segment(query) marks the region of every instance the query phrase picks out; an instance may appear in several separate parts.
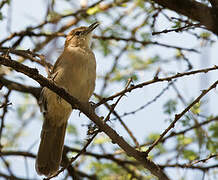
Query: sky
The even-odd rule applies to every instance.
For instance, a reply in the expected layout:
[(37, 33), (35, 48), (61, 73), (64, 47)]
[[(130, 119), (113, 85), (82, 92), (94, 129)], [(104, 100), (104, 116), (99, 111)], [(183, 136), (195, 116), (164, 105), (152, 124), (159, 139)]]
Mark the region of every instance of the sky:
[[(156, 102), (146, 108), (133, 116), (131, 115), (125, 118), (125, 122), (132, 131), (140, 143), (144, 142), (146, 136), (152, 132), (162, 132), (169, 124), (164, 120), (167, 118), (163, 113), (163, 104), (167, 101), (169, 97), (176, 98), (176, 95), (172, 93), (174, 90), (170, 90)], [(44, 18), (46, 10), (44, 4), (48, 1), (38, 0), (39, 1), (31, 0), (22, 0), (16, 1), (12, 0), (12, 5), (10, 11), (6, 11), (4, 7), (5, 13), (3, 14), (11, 13), (11, 25), (10, 32), (18, 32), (26, 28), (26, 26), (38, 24)], [(133, 110), (151, 100), (158, 94), (160, 93), (160, 87), (165, 88), (168, 83), (160, 83), (135, 90), (135, 92), (127, 94), (127, 97), (123, 98), (116, 108), (122, 114)], [(208, 83), (203, 85), (200, 83), (204, 77), (200, 76), (192, 76), (190, 81), (189, 77), (185, 78), (178, 86), (181, 91), (186, 95), (188, 101), (190, 97), (196, 97), (200, 94), (201, 90), (207, 87), (215, 81), (217, 76), (217, 72), (213, 72), (207, 75)], [(218, 43), (216, 43), (210, 48), (204, 49), (205, 55), (203, 56), (192, 52), (189, 57), (196, 68), (211, 67), (217, 63), (218, 54), (217, 56)], [(31, 142), (36, 142), (36, 144), (31, 151), (36, 152), (38, 147), (39, 137), (42, 121), (33, 120), (31, 124), (25, 129), (24, 138), (21, 143), (22, 145), (23, 151), (32, 146)], [(158, 41), (165, 43), (169, 43), (173, 45), (191, 47), (197, 46), (197, 42), (193, 37), (190, 41), (190, 35), (183, 35), (175, 33), (171, 33), (164, 35), (160, 38), (158, 36)], [(86, 137), (86, 132), (87, 128), (83, 126), (89, 122), (83, 114), (79, 118), (78, 111), (75, 111), (71, 117), (70, 122), (76, 125), (80, 131), (79, 139)], [(97, 71), (99, 75), (105, 73), (108, 69), (108, 65), (110, 65), (110, 61), (102, 56), (95, 50), (94, 50), (97, 62)], [(167, 59), (175, 51), (161, 47), (152, 47), (145, 52), (145, 55), (151, 55), (157, 52)], [(208, 110), (214, 113), (217, 106), (217, 90), (215, 90), (210, 93), (210, 102), (208, 105)], [(20, 164), (23, 160), (22, 158), (18, 158), (16, 163), (13, 168), (14, 168), (18, 176), (23, 174), (25, 167), (21, 167)], [(8, 30), (5, 31), (5, 26), (7, 26), (8, 22), (4, 21), (0, 24), (1, 33), (0, 34), (0, 40), (9, 34)], [(154, 75), (149, 72), (140, 72), (140, 81), (151, 80)], [(114, 128), (123, 136), (128, 136), (118, 122), (109, 124)], [(17, 106), (21, 103), (23, 103), (22, 98), (14, 94), (15, 98), (11, 98), (12, 104)], [(172, 65), (167, 65), (163, 67), (167, 70), (174, 70), (175, 68), (182, 71), (179, 64)], [(164, 21), (164, 19), (160, 19), (159, 28), (164, 29), (168, 26)], [(69, 8), (59, 1), (58, 2), (58, 9), (67, 9)], [(27, 49), (31, 48), (31, 42), (26, 41), (22, 48)], [(97, 80), (95, 92), (99, 92), (102, 83)], [(108, 91), (116, 89), (116, 92), (121, 91), (120, 86), (113, 85)], [(12, 123), (14, 118), (13, 112), (12, 111), (9, 116)], [(104, 21), (100, 23), (102, 28), (109, 23)], [(29, 79), (27, 83), (36, 85), (38, 84)], [(37, 67), (35, 64), (27, 63), (27, 65)], [(30, 174), (35, 173), (34, 169), (30, 169)], [(28, 161), (32, 165), (33, 168), (34, 161)], [(104, 115), (107, 111), (99, 111)], [(3, 167), (0, 166), (0, 171), (4, 171)], [(59, 43), (64, 43), (63, 38)], [(57, 179), (62, 179), (60, 175)], [(31, 103), (35, 104), (34, 99)], [(181, 106), (179, 110), (184, 109)], [(70, 137), (67, 137), (69, 143)], [(41, 73), (46, 74), (42, 70)]]

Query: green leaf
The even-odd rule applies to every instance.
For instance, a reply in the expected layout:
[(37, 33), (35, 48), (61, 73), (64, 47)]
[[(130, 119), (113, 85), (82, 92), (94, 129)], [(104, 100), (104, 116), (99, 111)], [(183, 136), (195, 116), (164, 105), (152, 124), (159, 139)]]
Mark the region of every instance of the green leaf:
[(198, 157), (197, 153), (191, 150), (184, 150), (183, 152), (183, 156), (184, 158), (189, 160), (192, 161), (198, 158)]
[(127, 180), (131, 178), (128, 178), (128, 173), (127, 173), (119, 166), (115, 163), (107, 163), (97, 162), (95, 161), (90, 164), (91, 169), (95, 171), (95, 173), (98, 177), (98, 179), (105, 180), (110, 180), (114, 179)]
[(101, 49), (103, 52), (104, 56), (106, 56), (111, 53), (111, 50), (108, 43), (110, 41), (100, 40), (99, 39)]
[(211, 35), (212, 34), (208, 32), (204, 32), (200, 34), (200, 38), (201, 37), (204, 39), (209, 39), (209, 38)]
[(176, 56), (175, 54), (176, 59), (180, 59), (183, 58), (183, 54), (182, 51), (177, 49), (176, 52)]
[(101, 11), (102, 10), (98, 7), (100, 6), (95, 6), (93, 7), (88, 9), (86, 12), (88, 15), (93, 15)]
[(148, 134), (150, 135), (148, 136), (146, 141), (153, 141), (160, 137), (160, 134), (156, 133), (150, 133), (152, 134)]
[(211, 153), (217, 153), (218, 145), (218, 141), (217, 140), (215, 141), (211, 140), (213, 139), (208, 139), (207, 144), (206, 142), (206, 147), (209, 149)]
[(136, 1), (136, 5), (141, 8), (144, 8), (145, 4), (144, 0), (134, 0)]
[(3, 16), (1, 11), (0, 14), (0, 20), (3, 20)]
[(71, 124), (68, 124), (67, 128), (67, 132), (70, 134), (77, 135), (78, 134), (77, 130), (75, 126)]
[(163, 109), (164, 107), (164, 113), (169, 114), (170, 115), (176, 111), (177, 101), (175, 100), (169, 99), (171, 100), (169, 100), (165, 103)]
[(180, 28), (181, 27), (181, 23), (182, 22), (179, 21), (175, 22), (175, 24), (171, 27), (174, 28)]
[(199, 102), (195, 104), (191, 109), (192, 113), (197, 114), (198, 114), (202, 111), (200, 109), (201, 103), (202, 102)]
[(48, 21), (52, 22), (56, 22), (60, 20), (61, 16), (60, 14), (54, 11), (52, 11), (48, 14), (47, 19)]
[(110, 138), (109, 138), (106, 136), (100, 136), (97, 138), (95, 138), (94, 142), (92, 143), (96, 145), (97, 144), (103, 144), (107, 142), (110, 142), (111, 141)]
[(191, 125), (190, 122), (191, 120), (189, 116), (188, 115), (184, 115), (184, 120), (183, 118), (180, 122), (182, 123), (183, 127), (186, 127)]
[(210, 124), (209, 131), (211, 132), (212, 136), (212, 138), (218, 138), (218, 123), (217, 122), (215, 123), (211, 125)]
[(179, 135), (177, 138), (179, 145), (183, 147), (188, 145), (192, 143), (193, 141), (194, 140), (190, 137), (187, 137), (183, 135)]

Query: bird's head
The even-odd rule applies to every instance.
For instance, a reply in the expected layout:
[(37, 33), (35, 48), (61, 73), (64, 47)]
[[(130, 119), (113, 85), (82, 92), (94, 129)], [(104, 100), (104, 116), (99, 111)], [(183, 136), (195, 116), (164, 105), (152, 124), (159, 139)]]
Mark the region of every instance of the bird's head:
[(91, 43), (91, 33), (99, 24), (99, 22), (96, 22), (87, 27), (84, 26), (80, 27), (74, 29), (67, 35), (65, 43), (65, 47), (70, 47), (68, 46), (75, 47), (89, 47)]

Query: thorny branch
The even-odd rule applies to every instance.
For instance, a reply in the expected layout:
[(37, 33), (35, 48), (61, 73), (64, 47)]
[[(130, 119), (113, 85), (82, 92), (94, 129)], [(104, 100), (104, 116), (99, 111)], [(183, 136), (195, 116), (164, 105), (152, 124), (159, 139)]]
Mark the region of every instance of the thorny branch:
[(207, 157), (203, 159), (197, 160), (194, 161), (188, 164), (187, 163), (187, 167), (189, 167), (195, 164), (200, 163), (204, 163), (210, 159), (215, 158), (217, 158), (218, 156), (218, 154), (212, 154)]
[(115, 131), (109, 126), (100, 119), (95, 113), (92, 107), (88, 104), (79, 102), (76, 98), (73, 97), (69, 94), (62, 88), (56, 86), (52, 80), (49, 80), (45, 78), (39, 74), (37, 69), (31, 68), (30, 68), (15, 61), (10, 59), (5, 58), (1, 56), (0, 57), (0, 64), (10, 67), (17, 71), (22, 73), (37, 81), (41, 86), (46, 87), (52, 90), (69, 103), (75, 108), (75, 103), (77, 107), (81, 112), (82, 112), (91, 120), (97, 125), (99, 129), (105, 133), (111, 138), (112, 142), (117, 144), (126, 152), (128, 156), (132, 156), (133, 157), (143, 165), (146, 169), (150, 170), (152, 174), (158, 177), (159, 179), (164, 180), (169, 180), (168, 176), (152, 161), (147, 159), (145, 156), (145, 154), (139, 151), (132, 147)]
[[(151, 104), (156, 101), (157, 101), (157, 99), (161, 97), (169, 88), (172, 84), (172, 82), (170, 82), (162, 91), (151, 100), (147, 102), (147, 103), (134, 110), (130, 112), (126, 112), (119, 116), (121, 119), (121, 117), (125, 117), (129, 115), (133, 115), (139, 111), (143, 110), (144, 109)], [(111, 120), (111, 121), (119, 118), (117, 117), (112, 119)]]
[[(88, 139), (85, 145), (79, 153), (74, 157), (72, 157), (68, 164), (64, 167), (62, 168), (53, 175), (47, 178), (44, 179), (47, 180), (48, 180), (52, 178), (57, 176), (67, 168), (81, 155), (85, 152), (86, 152), (87, 147), (91, 144), (91, 143), (101, 130), (100, 129), (96, 131), (92, 134), (92, 137)], [(110, 110), (107, 116), (104, 121), (106, 123), (109, 119), (112, 112), (113, 114), (114, 109), (123, 96), (125, 94), (121, 95), (113, 106)], [(131, 81), (131, 79), (130, 79), (126, 86), (127, 89)]]
[[(177, 132), (173, 131), (167, 136), (166, 136), (163, 138), (162, 138), (160, 142), (164, 143), (164, 142), (170, 138), (183, 134), (184, 134), (194, 129), (201, 127), (214, 121), (218, 121), (218, 117), (215, 117), (197, 124), (195, 124), (195, 125), (183, 130)], [(141, 145), (141, 147), (151, 145), (155, 142), (154, 141), (152, 142), (148, 142)]]
[(167, 129), (165, 129), (163, 133), (160, 136), (146, 151), (147, 154), (156, 146), (169, 131), (173, 128), (174, 128), (175, 125), (178, 120), (187, 112), (197, 103), (210, 91), (215, 88), (216, 88), (216, 87), (218, 83), (218, 81), (214, 82), (208, 89), (202, 91), (202, 93), (188, 106), (179, 114), (177, 114), (176, 113), (175, 118), (172, 122)]
[(162, 46), (168, 48), (172, 48), (180, 50), (189, 51), (197, 53), (199, 52), (195, 49), (191, 48), (187, 48), (171, 45), (162, 43), (155, 41), (147, 41), (139, 40), (134, 37), (126, 38), (122, 37), (110, 36), (93, 36), (94, 38), (104, 40), (114, 40), (119, 41), (132, 42), (141, 44), (145, 46), (148, 45), (155, 45)]
[[(119, 115), (114, 109), (113, 113), (116, 118), (117, 120), (118, 118), (118, 120), (130, 136), (135, 144), (136, 146), (136, 147), (140, 148), (139, 144), (135, 136), (134, 135), (124, 122), (121, 118), (121, 116), (119, 116)], [(109, 111), (112, 107), (107, 103), (107, 102), (103, 104), (108, 108)], [(101, 96), (98, 95), (94, 93), (95, 96), (100, 100), (102, 99)], [(115, 119), (110, 119), (110, 121), (114, 120)]]
[(98, 106), (110, 100), (112, 100), (121, 94), (125, 93), (130, 92), (135, 89), (144, 87), (145, 86), (159, 82), (168, 81), (168, 82), (173, 80), (174, 79), (185, 76), (201, 73), (206, 73), (210, 71), (213, 71), (218, 69), (218, 66), (215, 65), (215, 66), (211, 68), (208, 68), (192, 71), (182, 73), (178, 73), (175, 75), (163, 78), (156, 77), (153, 79), (149, 81), (144, 82), (137, 85), (133, 85), (129, 88), (126, 90), (120, 91), (120, 92), (113, 95), (107, 98), (102, 99), (98, 104), (97, 102), (97, 106)]
[[(36, 52), (41, 49), (56, 37), (64, 37), (65, 35), (64, 31), (77, 24), (84, 17), (88, 17), (87, 10), (100, 4), (104, 0), (100, 0), (93, 4), (80, 9), (78, 11), (64, 15), (60, 15), (59, 19), (49, 21), (48, 19), (35, 26), (29, 27), (22, 31), (13, 33), (8, 37), (0, 42), (0, 46), (9, 41), (12, 43), (12, 47), (18, 47), (25, 37), (40, 37), (42, 36), (46, 38), (43, 42), (37, 43), (34, 52)], [(203, 28), (206, 26), (206, 28), (217, 34), (217, 12), (218, 4), (217, 0), (209, 0), (212, 6), (213, 7), (208, 7), (204, 4), (188, 0), (169, 0), (165, 1), (153, 0), (164, 7), (154, 7), (158, 12), (152, 16), (157, 17), (158, 13), (164, 10), (164, 8), (175, 10), (201, 23), (195, 25)], [(148, 41), (136, 39), (134, 35), (129, 38), (123, 38), (112, 35), (107, 36), (101, 35), (94, 38), (105, 40), (111, 40), (127, 42), (131, 42), (145, 46), (150, 45), (157, 45), (169, 48), (174, 48), (187, 51), (198, 52), (194, 49), (175, 46), (148, 40)], [(44, 57), (28, 50), (19, 50), (11, 48), (4, 48), (0, 47), (0, 52), (4, 52), (14, 54), (42, 65), (51, 68), (52, 65), (44, 61)], [(28, 86), (0, 77), (0, 89), (3, 85), (10, 90), (14, 90), (22, 92), (30, 93), (38, 99), (41, 88)], [(126, 92), (130, 92), (134, 89), (140, 88), (150, 84), (162, 81), (170, 81), (173, 79), (187, 75), (181, 72), (182, 75), (171, 76), (171, 79), (160, 80), (157, 76), (153, 79), (156, 81), (142, 83), (143, 85), (132, 86), (116, 95), (102, 100), (99, 105), (103, 102), (107, 105), (107, 101), (120, 96), (125, 95)], [(41, 32), (41, 28), (48, 24), (61, 22), (59, 21), (66, 17), (74, 17), (74, 19), (62, 27), (58, 31), (49, 34), (47, 33)], [(185, 164), (176, 164), (172, 165), (160, 166), (161, 168), (170, 167), (175, 167), (199, 169), (205, 171), (211, 168), (217, 167), (217, 165), (201, 167), (203, 166), (196, 166)], [(213, 121), (212, 119), (198, 124), (179, 132), (172, 133), (159, 141), (162, 142), (171, 137), (184, 133)], [(175, 29), (165, 30), (161, 32), (155, 32), (158, 33), (165, 33), (173, 31), (178, 32), (194, 27), (194, 25), (188, 24), (183, 27)], [(110, 3), (104, 6), (105, 9), (100, 9), (102, 10), (109, 9), (117, 4), (121, 4), (128, 1), (127, 0)], [(69, 166), (69, 174), (73, 172), (77, 174), (81, 172), (75, 170), (72, 166)], [(68, 99), (68, 94), (60, 89), (54, 89), (61, 93)], [(117, 113), (113, 109), (113, 113), (122, 124), (122, 121)], [(8, 179), (13, 178), (0, 172), (0, 176)], [(0, 4), (0, 9), (9, 1), (3, 0)], [(31, 75), (34, 74), (34, 78), (40, 81), (38, 76), (35, 76), (36, 71), (33, 70)], [(135, 32), (145, 25), (143, 24), (134, 28)], [(136, 159), (140, 159), (142, 154), (138, 155), (136, 150), (135, 152)], [(0, 108), (8, 107), (9, 103), (0, 106)], [(143, 165), (143, 162), (135, 161), (135, 164)], [(208, 14), (211, 15), (211, 11), (213, 18), (205, 18)], [(69, 102), (79, 102), (74, 99), (70, 98)], [(23, 154), (18, 152), (24, 156), (35, 156), (31, 154)], [(123, 165), (119, 160), (115, 159), (114, 162)], [(87, 153), (80, 150), (76, 152), (87, 154)], [(183, 6), (191, 5), (190, 9)], [(197, 161), (204, 162), (207, 158)], [(52, 84), (48, 84), (48, 86), (55, 88)], [(193, 74), (198, 73), (203, 73), (204, 71), (200, 72), (193, 72)], [(89, 178), (87, 174), (83, 176)], [(111, 109), (111, 106), (106, 106), (110, 109)], [(129, 133), (132, 138), (135, 137)], [(22, 178), (12, 177), (18, 179), (22, 179)], [(215, 70), (214, 68), (207, 71)], [(124, 14), (123, 18), (128, 14)], [(37, 33), (33, 31), (37, 29)], [(195, 37), (199, 37), (197, 33)], [(2, 151), (0, 155), (4, 155)], [(109, 159), (111, 157), (104, 156)], [(145, 22), (148, 22), (147, 17)], [(42, 84), (47, 84), (41, 81)], [(205, 11), (205, 14), (201, 13)], [(118, 141), (112, 141), (116, 143)], [(154, 169), (158, 171), (158, 168)], [(129, 170), (128, 172), (132, 174)]]
[[(7, 104), (9, 103), (9, 97), (11, 93), (11, 90), (8, 90), (8, 91), (4, 97), (5, 101), (4, 99), (3, 106), (3, 111), (1, 116), (0, 117), (1, 121), (0, 132), (0, 141), (1, 141), (3, 130), (3, 129), (5, 125), (5, 121), (4, 123), (6, 114), (8, 112), (8, 108)], [(0, 142), (0, 150), (2, 147), (2, 142)]]

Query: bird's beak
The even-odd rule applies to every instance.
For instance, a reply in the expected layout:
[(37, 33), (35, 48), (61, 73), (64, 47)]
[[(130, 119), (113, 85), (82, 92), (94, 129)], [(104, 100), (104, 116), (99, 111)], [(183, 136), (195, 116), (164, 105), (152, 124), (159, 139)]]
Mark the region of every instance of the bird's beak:
[(84, 34), (88, 34), (93, 31), (96, 27), (98, 27), (100, 23), (98, 22), (96, 22), (92, 24), (87, 28), (88, 29), (84, 31)]

